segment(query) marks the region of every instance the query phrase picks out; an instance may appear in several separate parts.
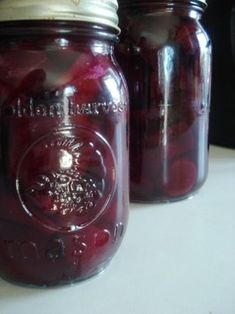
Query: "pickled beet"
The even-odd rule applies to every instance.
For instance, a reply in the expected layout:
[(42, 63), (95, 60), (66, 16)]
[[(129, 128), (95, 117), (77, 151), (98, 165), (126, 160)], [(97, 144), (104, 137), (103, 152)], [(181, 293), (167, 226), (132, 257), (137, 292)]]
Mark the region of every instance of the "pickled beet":
[(1, 52), (0, 63), (0, 71), (4, 78), (4, 82), (12, 86), (17, 85), (33, 70), (43, 68), (47, 60), (46, 53), (42, 51), (28, 50), (20, 51), (17, 49), (12, 49), (11, 51), (7, 51)]
[(198, 34), (202, 33), (202, 31), (194, 21), (185, 19), (176, 27), (174, 35), (174, 40), (179, 44), (181, 49), (187, 54), (192, 55), (200, 48), (197, 38)]
[[(130, 96), (130, 196), (132, 201), (148, 202), (174, 201), (188, 197), (196, 192), (203, 184), (207, 176), (208, 152), (208, 119), (210, 92), (210, 72), (211, 46), (208, 38), (199, 21), (205, 5), (202, 1), (195, 1), (194, 5), (189, 2), (180, 3), (176, 1), (166, 3), (155, 1), (120, 1), (120, 16), (122, 32), (120, 43), (117, 50), (118, 60), (122, 67), (127, 80)], [(167, 9), (172, 6), (172, 13)]]
[(170, 163), (169, 168), (169, 173), (166, 182), (163, 183), (163, 187), (162, 188), (165, 194), (171, 197), (177, 197), (182, 196), (190, 192), (194, 185), (196, 180), (197, 175), (197, 171), (195, 166), (193, 162), (189, 160), (185, 159), (181, 158), (183, 159), (176, 160)]
[(13, 89), (11, 91), (8, 98), (6, 99), (5, 104), (6, 105), (10, 103), (18, 98), (22, 96), (24, 97), (37, 95), (38, 94), (43, 91), (44, 81), (45, 83), (46, 78), (46, 74), (43, 69), (35, 69), (27, 74), (18, 85)]

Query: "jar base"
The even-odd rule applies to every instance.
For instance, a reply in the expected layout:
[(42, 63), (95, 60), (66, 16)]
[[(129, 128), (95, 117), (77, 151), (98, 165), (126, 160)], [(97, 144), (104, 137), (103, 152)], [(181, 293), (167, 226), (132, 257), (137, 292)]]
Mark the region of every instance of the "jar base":
[(5, 276), (1, 274), (0, 273), (0, 278), (5, 281), (11, 284), (21, 287), (28, 288), (43, 289), (58, 288), (66, 286), (71, 286), (77, 284), (78, 284), (84, 281), (93, 279), (94, 278), (102, 275), (111, 262), (111, 259), (100, 265), (88, 274), (82, 277), (74, 279), (68, 280), (60, 280), (60, 281), (42, 284), (32, 283), (26, 281), (14, 279), (10, 278), (10, 276)]
[(158, 199), (146, 200), (135, 198), (130, 197), (130, 203), (135, 204), (163, 204), (177, 202), (191, 199), (196, 195), (198, 194), (198, 191), (196, 191), (186, 196), (179, 197), (170, 199)]

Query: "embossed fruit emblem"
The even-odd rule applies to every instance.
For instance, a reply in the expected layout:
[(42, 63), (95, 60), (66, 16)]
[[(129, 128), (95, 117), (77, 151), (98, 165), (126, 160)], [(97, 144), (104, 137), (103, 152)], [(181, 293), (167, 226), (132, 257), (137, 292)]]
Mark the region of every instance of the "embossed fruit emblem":
[(111, 148), (104, 138), (96, 132), (80, 127), (72, 127), (55, 131), (42, 137), (30, 146), (21, 160), (18, 168), (16, 186), (20, 201), (24, 209), (32, 218), (37, 220), (41, 224), (50, 229), (68, 232), (75, 231), (93, 222), (105, 209), (112, 197), (115, 188), (116, 178), (116, 170), (114, 157)]

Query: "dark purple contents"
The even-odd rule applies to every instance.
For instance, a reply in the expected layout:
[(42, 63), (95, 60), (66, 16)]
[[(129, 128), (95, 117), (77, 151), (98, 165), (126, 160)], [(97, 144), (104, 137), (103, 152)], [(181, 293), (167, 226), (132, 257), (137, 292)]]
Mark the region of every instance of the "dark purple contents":
[(113, 56), (113, 46), (116, 35), (104, 28), (96, 29), (84, 23), (62, 24), (53, 22), (43, 23), (35, 23), (25, 26), (20, 23), (0, 25), (0, 103), (1, 107), (0, 146), (0, 275), (9, 280), (27, 284), (40, 285), (55, 285), (69, 283), (89, 277), (101, 271), (110, 260), (119, 246), (126, 227), (128, 212), (128, 155), (127, 126), (127, 90), (119, 68)]
[(156, 0), (155, 4), (121, 8), (120, 12), (121, 18), (122, 36), (117, 52), (118, 60), (122, 67), (128, 84), (130, 96), (130, 196), (132, 201), (143, 202), (173, 201), (182, 199), (191, 195), (201, 187), (207, 177), (208, 153), (208, 120), (210, 96), (211, 58), (211, 47), (210, 42), (199, 21), (200, 15), (199, 9), (192, 8), (188, 5), (175, 6), (171, 12), (162, 3), (158, 5)]

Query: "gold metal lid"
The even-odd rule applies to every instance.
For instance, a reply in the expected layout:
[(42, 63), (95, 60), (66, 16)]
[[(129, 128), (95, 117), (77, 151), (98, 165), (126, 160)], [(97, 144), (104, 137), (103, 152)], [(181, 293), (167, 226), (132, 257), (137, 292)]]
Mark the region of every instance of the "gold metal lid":
[(77, 21), (91, 22), (92, 23), (101, 24), (112, 27), (119, 31), (118, 24), (118, 18), (117, 13), (118, 5), (117, 0), (0, 0), (0, 21), (8, 21), (31, 20), (54, 20)]

